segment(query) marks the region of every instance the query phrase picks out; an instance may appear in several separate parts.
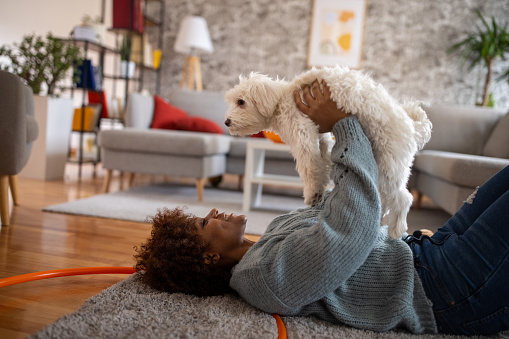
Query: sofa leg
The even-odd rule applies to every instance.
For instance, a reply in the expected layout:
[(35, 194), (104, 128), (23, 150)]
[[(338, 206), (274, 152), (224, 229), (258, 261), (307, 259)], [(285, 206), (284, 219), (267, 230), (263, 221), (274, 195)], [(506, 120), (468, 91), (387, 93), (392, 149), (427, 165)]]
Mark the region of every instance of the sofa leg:
[(133, 172), (129, 172), (128, 175), (128, 188), (132, 187), (134, 180), (135, 173)]
[(9, 185), (11, 192), (12, 197), (14, 206), (18, 206), (19, 204), (18, 177), (17, 175), (9, 175)]
[(238, 186), (238, 190), (241, 191), (242, 191), (243, 184), (244, 180), (244, 175), (239, 175)]
[(0, 175), (0, 207), (1, 225), (4, 226), (8, 226), (10, 221), (9, 210), (9, 199), (8, 195), (9, 187), (9, 180), (8, 175)]
[(124, 172), (122, 171), (121, 170), (119, 174), (120, 186), (120, 190), (124, 190)]
[(196, 180), (196, 186), (198, 195), (198, 199), (199, 201), (203, 201), (203, 193), (205, 184), (207, 180), (207, 178), (199, 178), (197, 179)]
[(416, 210), (420, 210), (422, 205), (423, 194), (421, 192), (417, 192), (417, 198), (415, 204), (415, 208)]
[(108, 193), (109, 192), (109, 188), (111, 179), (112, 171), (111, 169), (108, 169), (105, 175), (104, 181), (103, 184), (102, 192), (104, 193)]

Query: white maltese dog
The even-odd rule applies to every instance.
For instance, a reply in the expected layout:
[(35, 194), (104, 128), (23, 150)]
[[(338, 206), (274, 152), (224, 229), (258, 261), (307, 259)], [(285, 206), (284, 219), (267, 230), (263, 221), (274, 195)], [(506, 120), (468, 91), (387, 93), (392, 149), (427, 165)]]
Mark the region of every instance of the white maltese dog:
[(291, 82), (278, 79), (274, 80), (264, 75), (252, 73), (249, 78), (240, 77), (240, 83), (225, 93), (225, 99), (228, 106), (225, 123), (232, 135), (248, 136), (263, 130), (270, 130), (280, 135), (281, 139), (291, 147), (291, 151), (296, 161), (296, 168), (304, 185), (304, 196), (306, 205), (316, 205), (330, 180), (330, 148), (332, 144), (330, 133), (320, 134), (318, 128), (309, 117), (302, 113), (295, 104), (293, 93), (316, 80), (320, 83), (324, 80), (330, 88), (332, 100), (336, 102), (338, 108), (357, 116), (367, 137), (370, 141), (379, 170), (379, 190), (381, 197), (383, 216), (388, 216), (389, 234), (392, 239), (400, 238), (407, 229), (406, 217), (414, 198), (406, 187), (415, 153), (429, 141), (431, 134), (431, 124), (419, 102), (398, 103), (383, 87), (361, 71), (351, 70), (345, 67), (336, 66), (319, 69), (314, 68), (298, 76)]

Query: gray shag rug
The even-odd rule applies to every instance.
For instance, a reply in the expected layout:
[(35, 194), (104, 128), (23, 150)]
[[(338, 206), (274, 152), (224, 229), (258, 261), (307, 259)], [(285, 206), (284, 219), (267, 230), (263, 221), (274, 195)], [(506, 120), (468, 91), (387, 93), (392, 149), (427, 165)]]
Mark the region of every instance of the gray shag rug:
[[(303, 198), (295, 194), (278, 195), (274, 194), (274, 190), (262, 195), (261, 206), (248, 212), (242, 212), (243, 192), (236, 190), (211, 188), (207, 187), (204, 191), (204, 198), (202, 202), (198, 201), (195, 187), (170, 183), (159, 183), (106, 194), (100, 194), (87, 198), (45, 207), (42, 211), (125, 220), (143, 222), (150, 216), (154, 216), (158, 209), (164, 207), (173, 208), (179, 206), (187, 206), (187, 212), (200, 216), (206, 216), (212, 208), (217, 208), (222, 212), (241, 214), (246, 214), (248, 218), (246, 234), (261, 235), (272, 220), (279, 215), (305, 206), (303, 202)], [(427, 228), (434, 231), (445, 223), (450, 217), (446, 212), (435, 208), (424, 208), (420, 210), (412, 209), (408, 216), (409, 233), (421, 228)]]
[[(29, 337), (33, 339), (40, 338), (198, 338), (278, 338), (278, 331), (276, 321), (271, 315), (260, 311), (250, 306), (237, 296), (229, 295), (210, 297), (198, 297), (181, 294), (172, 294), (156, 291), (140, 282), (140, 273), (136, 273), (128, 278), (106, 289), (88, 300), (76, 311), (62, 317)], [(282, 317), (289, 339), (303, 338), (369, 338), (434, 339), (458, 339), (467, 337), (443, 335), (415, 335), (403, 330), (398, 330), (382, 333), (356, 329), (345, 326), (332, 324), (312, 317)], [(502, 334), (489, 338), (505, 338)]]

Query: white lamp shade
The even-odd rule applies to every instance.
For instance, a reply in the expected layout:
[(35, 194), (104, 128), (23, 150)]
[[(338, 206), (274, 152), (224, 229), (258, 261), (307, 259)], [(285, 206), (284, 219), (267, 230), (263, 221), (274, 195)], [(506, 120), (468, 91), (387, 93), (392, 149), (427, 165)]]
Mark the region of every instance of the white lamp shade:
[(193, 49), (196, 50), (210, 53), (214, 51), (206, 21), (203, 17), (193, 16), (187, 16), (182, 22), (179, 29), (174, 47), (174, 50), (180, 53), (186, 54), (190, 54)]

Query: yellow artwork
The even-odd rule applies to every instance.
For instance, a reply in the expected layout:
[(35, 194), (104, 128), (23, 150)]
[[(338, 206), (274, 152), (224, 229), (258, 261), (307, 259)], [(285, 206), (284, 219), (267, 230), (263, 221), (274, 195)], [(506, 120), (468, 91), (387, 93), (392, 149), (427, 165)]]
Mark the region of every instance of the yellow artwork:
[(351, 49), (352, 34), (353, 34), (355, 26), (355, 21), (356, 17), (355, 12), (348, 10), (324, 9), (322, 16), (322, 22), (320, 42), (320, 55), (343, 55), (348, 53)]
[(366, 14), (367, 0), (314, 0), (309, 47), (308, 62), (308, 66), (342, 65), (354, 68), (360, 68), (364, 29), (364, 22)]

